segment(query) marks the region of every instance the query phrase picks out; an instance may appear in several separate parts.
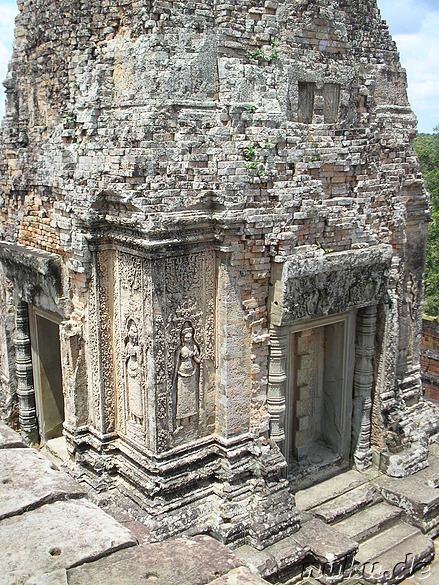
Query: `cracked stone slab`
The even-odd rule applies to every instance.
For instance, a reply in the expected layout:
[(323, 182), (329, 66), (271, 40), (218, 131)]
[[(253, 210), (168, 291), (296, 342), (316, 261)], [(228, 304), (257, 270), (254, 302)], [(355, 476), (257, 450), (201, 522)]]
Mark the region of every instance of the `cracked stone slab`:
[(47, 503), (62, 499), (78, 498), (84, 496), (85, 492), (78, 483), (65, 473), (56, 469), (52, 463), (34, 449), (11, 448), (0, 450), (0, 519), (19, 514)]
[(298, 532), (295, 533), (292, 537), (301, 547), (308, 547), (312, 554), (319, 562), (332, 563), (353, 555), (358, 549), (358, 543), (348, 537), (331, 526), (318, 519), (314, 519), (305, 523)]
[(59, 501), (44, 505), (35, 510), (4, 519), (0, 523), (0, 531), (2, 543), (0, 550), (0, 585), (11, 585), (11, 583), (24, 583), (33, 577), (65, 568), (70, 568), (99, 558), (121, 549), (135, 545), (137, 542), (132, 533), (95, 505), (84, 499), (79, 500)]
[(4, 423), (0, 421), (0, 449), (19, 448), (26, 448), (27, 446), (24, 442), (19, 434), (14, 431)]
[[(66, 570), (66, 581), (63, 574), (59, 574), (60, 583), (71, 585), (143, 585), (150, 581), (157, 585), (179, 585), (183, 584), (194, 585), (204, 585), (230, 573), (242, 567), (242, 563), (229, 549), (212, 538), (205, 536), (198, 536), (193, 538), (180, 538), (159, 543), (145, 544), (116, 552), (99, 560)], [(51, 575), (42, 575), (36, 580), (30, 580), (27, 585), (51, 585), (56, 582)], [(248, 580), (233, 581), (234, 575), (232, 574), (229, 581), (218, 581), (225, 584), (242, 583), (254, 584), (266, 583), (260, 579), (251, 581), (249, 575), (244, 573)]]

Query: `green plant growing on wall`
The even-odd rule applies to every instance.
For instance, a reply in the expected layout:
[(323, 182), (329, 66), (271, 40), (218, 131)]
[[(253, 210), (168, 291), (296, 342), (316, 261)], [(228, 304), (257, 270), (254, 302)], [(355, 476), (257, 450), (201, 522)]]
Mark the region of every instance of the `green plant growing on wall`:
[(254, 144), (250, 144), (245, 150), (244, 156), (246, 161), (251, 161), (254, 157), (256, 154), (256, 149)]
[(439, 316), (439, 126), (435, 126), (432, 134), (419, 134), (414, 140), (413, 145), (419, 160), (426, 187), (430, 195), (431, 211), (431, 221), (428, 228), (425, 275), (425, 289), (424, 310), (428, 315), (435, 316)]
[(316, 244), (316, 245), (318, 249), (323, 251), (326, 254), (330, 254), (334, 252), (334, 250), (333, 249), (322, 246), (322, 245), (317, 239)]
[(249, 58), (254, 59), (260, 61), (265, 61), (269, 63), (274, 60), (279, 58), (279, 54), (277, 48), (279, 45), (278, 41), (271, 39), (270, 46), (271, 50), (267, 52), (264, 48), (259, 48), (249, 52)]
[(279, 56), (277, 48), (279, 45), (278, 41), (277, 41), (271, 38), (270, 45), (272, 49), (270, 56), (270, 61), (279, 58)]
[(247, 162), (245, 163), (245, 167), (247, 171), (251, 171), (253, 170), (257, 171), (258, 176), (263, 177), (266, 175), (265, 170), (263, 167), (263, 163), (260, 161), (250, 161), (252, 162)]
[(281, 141), (285, 141), (286, 137), (282, 131), (280, 130), (278, 130), (276, 136), (277, 134), (277, 139)]
[(253, 104), (246, 104), (245, 106), (244, 104), (244, 109), (249, 112), (254, 113), (256, 110), (256, 106)]
[(265, 54), (263, 50), (264, 49), (259, 48), (252, 51), (250, 51), (249, 56), (251, 59), (260, 60), (261, 60), (265, 58)]
[(256, 148), (254, 144), (250, 144), (244, 151), (244, 167), (248, 172), (253, 171), (257, 171), (258, 176), (262, 177), (265, 176), (265, 170), (263, 166), (263, 162), (255, 159), (257, 152)]
[(75, 128), (76, 122), (77, 121), (76, 114), (73, 112), (67, 112), (63, 117), (62, 122), (63, 120), (63, 125), (65, 129), (71, 129)]

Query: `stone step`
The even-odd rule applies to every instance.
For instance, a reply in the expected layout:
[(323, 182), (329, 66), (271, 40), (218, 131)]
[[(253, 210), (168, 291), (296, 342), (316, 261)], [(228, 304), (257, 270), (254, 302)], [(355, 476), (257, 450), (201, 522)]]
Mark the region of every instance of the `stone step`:
[(331, 563), (337, 561), (341, 561), (355, 554), (358, 549), (358, 543), (354, 541), (331, 526), (325, 523), (319, 519), (315, 518), (305, 523), (291, 538), (295, 540), (301, 547), (309, 549), (314, 558), (322, 563)]
[(265, 579), (270, 579), (275, 576), (286, 575), (290, 578), (299, 572), (309, 551), (309, 547), (299, 545), (295, 540), (293, 535), (265, 548), (264, 550), (258, 550), (249, 545), (244, 545), (237, 548), (233, 551), (235, 555), (253, 571)]
[(395, 524), (400, 518), (402, 514), (402, 510), (396, 507), (383, 502), (379, 502), (360, 511), (354, 515), (346, 518), (334, 524), (335, 528), (350, 538), (360, 543), (389, 527)]
[(350, 517), (368, 506), (379, 502), (383, 499), (376, 487), (367, 483), (338, 496), (323, 504), (307, 510), (314, 516), (323, 520), (328, 524), (332, 524), (345, 518)]
[(298, 491), (295, 495), (296, 505), (300, 511), (307, 511), (323, 504), (355, 488), (368, 482), (368, 480), (360, 473), (354, 470), (350, 470), (306, 489)]
[(319, 519), (316, 518), (304, 523), (300, 530), (291, 537), (301, 546), (310, 552), (302, 564), (300, 574), (305, 578), (315, 577), (324, 582), (333, 582), (342, 580), (346, 574), (354, 564), (355, 555), (358, 549), (358, 543), (337, 530), (332, 526), (325, 523)]
[(375, 583), (385, 583), (389, 585), (400, 581), (403, 577), (407, 577), (424, 564), (430, 562), (434, 555), (434, 545), (431, 539), (422, 534), (420, 530), (404, 522), (399, 522), (394, 526), (372, 537), (360, 544), (355, 560), (359, 564), (362, 577), (366, 582)]
[(412, 476), (404, 478), (395, 478), (384, 476), (377, 479), (373, 482), (377, 488), (388, 502), (401, 508), (405, 513), (410, 521), (431, 537), (436, 537), (439, 533), (439, 490), (436, 486), (439, 481), (437, 478), (437, 471), (433, 465), (428, 469), (424, 470)]

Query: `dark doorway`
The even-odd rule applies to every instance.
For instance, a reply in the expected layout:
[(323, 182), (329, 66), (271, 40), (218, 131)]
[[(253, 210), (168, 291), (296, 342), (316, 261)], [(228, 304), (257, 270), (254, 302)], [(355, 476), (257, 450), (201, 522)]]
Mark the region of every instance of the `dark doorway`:
[(44, 442), (62, 436), (63, 432), (64, 412), (64, 398), (62, 388), (62, 378), (59, 333), (59, 320), (33, 307), (31, 311), (31, 332), (32, 354), (36, 400), (37, 415), (41, 440)]

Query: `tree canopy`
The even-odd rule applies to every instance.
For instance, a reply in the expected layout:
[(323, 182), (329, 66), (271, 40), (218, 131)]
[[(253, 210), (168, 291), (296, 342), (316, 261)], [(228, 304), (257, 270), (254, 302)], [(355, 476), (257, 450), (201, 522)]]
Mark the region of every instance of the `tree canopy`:
[(425, 292), (424, 310), (428, 315), (435, 316), (439, 316), (439, 126), (436, 126), (432, 134), (419, 134), (415, 139), (413, 145), (419, 159), (421, 168), (424, 178), (431, 200), (432, 213), (431, 222), (428, 229), (428, 237), (426, 261)]

